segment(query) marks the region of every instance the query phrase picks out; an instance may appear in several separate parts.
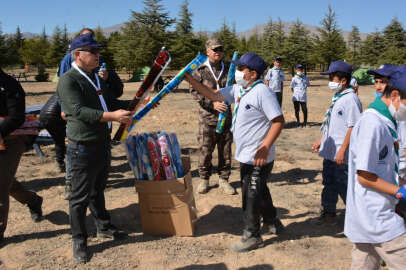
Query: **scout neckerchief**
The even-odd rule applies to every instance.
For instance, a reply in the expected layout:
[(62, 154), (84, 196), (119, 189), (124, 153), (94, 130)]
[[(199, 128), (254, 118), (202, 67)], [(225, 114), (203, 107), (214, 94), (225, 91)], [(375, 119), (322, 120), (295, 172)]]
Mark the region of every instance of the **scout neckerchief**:
[(221, 71), (218, 77), (217, 78), (213, 70), (209, 61), (208, 59), (205, 63), (206, 66), (208, 67), (216, 82), (216, 86), (217, 90), (221, 90), (220, 89), (219, 81), (221, 77), (224, 70), (224, 64), (222, 61), (221, 64), (222, 66)]
[[(73, 62), (72, 65), (72, 67), (76, 69), (82, 76), (84, 76), (95, 89), (98, 96), (100, 100), (104, 112), (108, 112), (108, 109), (103, 96), (102, 93), (103, 91), (101, 90), (100, 83), (99, 79), (97, 74), (95, 72), (95, 76), (97, 84), (96, 86), (93, 81), (79, 68), (75, 62)], [(108, 127), (111, 128), (111, 122), (108, 122)]]
[(376, 115), (382, 120), (383, 120), (389, 129), (392, 136), (394, 142), (395, 156), (395, 182), (398, 187), (399, 185), (398, 167), (399, 165), (399, 153), (398, 149), (399, 149), (397, 138), (397, 124), (396, 122), (391, 115), (386, 105), (380, 98), (376, 98), (374, 102), (370, 105), (366, 111), (366, 112), (370, 112), (375, 114)]
[(241, 86), (238, 96), (238, 97), (235, 103), (233, 114), (231, 130), (234, 133), (235, 124), (239, 107), (241, 99), (252, 89), (257, 85), (261, 83), (264, 83), (262, 79), (255, 81), (249, 88), (245, 89), (244, 90)]
[(320, 129), (323, 133), (325, 130), (327, 135), (329, 126), (330, 123), (331, 113), (334, 106), (337, 101), (343, 96), (349, 93), (353, 93), (354, 90), (351, 88), (349, 88), (339, 93), (335, 93), (333, 97), (332, 98), (332, 102), (330, 106), (326, 112)]

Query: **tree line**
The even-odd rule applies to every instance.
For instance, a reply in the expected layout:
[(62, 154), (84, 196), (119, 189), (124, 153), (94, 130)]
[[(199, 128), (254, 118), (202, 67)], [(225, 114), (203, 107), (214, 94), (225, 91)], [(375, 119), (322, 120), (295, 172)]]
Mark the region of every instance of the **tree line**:
[[(319, 65), (325, 66), (335, 60), (345, 60), (354, 66), (369, 65), (375, 66), (385, 63), (406, 64), (406, 32), (403, 26), (396, 17), (381, 31), (376, 31), (367, 35), (366, 39), (362, 40), (358, 27), (354, 25), (346, 41), (338, 24), (336, 14), (330, 5), (321, 21), (316, 34), (311, 33), (298, 18), (286, 32), (282, 19), (275, 20), (269, 19), (262, 34), (255, 32), (248, 38), (238, 36), (234, 25), (229, 25), (225, 20), (217, 31), (211, 35), (203, 31), (195, 32), (192, 26), (192, 14), (189, 9), (189, 1), (185, 0), (180, 7), (178, 18), (171, 18), (168, 12), (161, 3), (162, 0), (144, 0), (144, 8), (142, 12), (131, 11), (131, 16), (120, 31), (112, 33), (109, 37), (105, 36), (100, 27), (95, 29), (95, 37), (98, 42), (107, 45), (103, 48), (102, 56), (109, 68), (114, 68), (131, 72), (149, 65), (163, 45), (170, 50), (172, 56), (171, 69), (183, 68), (199, 51), (205, 53), (205, 43), (209, 37), (213, 36), (219, 39), (224, 45), (226, 61), (231, 59), (233, 52), (237, 50), (242, 54), (248, 52), (254, 52), (262, 56), (268, 64), (272, 64), (274, 56), (280, 56), (284, 59), (283, 64), (286, 68), (293, 68), (298, 62), (311, 69)], [(49, 38), (44, 28), (40, 36), (24, 39), (19, 26), (15, 34), (5, 35), (0, 31), (0, 66), (20, 66), (26, 63), (37, 66), (56, 67), (67, 51), (70, 40), (66, 26), (57, 26)]]

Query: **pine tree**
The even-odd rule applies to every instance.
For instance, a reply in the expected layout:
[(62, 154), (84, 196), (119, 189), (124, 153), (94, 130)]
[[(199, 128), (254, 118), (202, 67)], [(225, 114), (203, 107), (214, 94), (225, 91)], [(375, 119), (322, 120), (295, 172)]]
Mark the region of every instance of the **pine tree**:
[(357, 26), (352, 26), (352, 30), (349, 35), (348, 38), (347, 45), (348, 43), (347, 59), (350, 64), (354, 66), (359, 66), (361, 61), (360, 56), (360, 48), (362, 44), (359, 30)]
[(255, 53), (261, 56), (263, 56), (262, 38), (259, 35), (257, 29), (255, 29), (254, 33), (251, 35), (247, 42), (247, 47), (249, 52)]
[(3, 34), (1, 26), (1, 22), (0, 25), (0, 66), (4, 67), (5, 66), (8, 64), (7, 53), (7, 49), (5, 36)]
[(273, 44), (274, 50), (273, 48), (274, 56), (272, 57), (279, 56), (283, 56), (284, 47), (285, 37), (286, 39), (286, 34), (284, 30), (284, 26), (282, 21), (279, 17), (278, 20), (278, 21), (274, 26), (273, 35), (272, 33), (273, 39)]
[(393, 64), (402, 65), (406, 64), (406, 32), (402, 25), (397, 18), (394, 18), (389, 25), (385, 27), (384, 32), (383, 30), (384, 46), (385, 46), (383, 56), (380, 60), (380, 62), (392, 63)]
[[(205, 47), (201, 40), (194, 36), (193, 32), (192, 21), (192, 14), (189, 10), (188, 6), (190, 1), (185, 0), (181, 6), (179, 14), (180, 19), (177, 21), (174, 42), (171, 47), (172, 56), (171, 67), (176, 69), (184, 66), (194, 58), (198, 52), (200, 50)], [(201, 52), (204, 53), (204, 51)]]
[(310, 37), (310, 32), (304, 27), (302, 22), (298, 18), (297, 21), (291, 26), (289, 35), (285, 41), (283, 49), (284, 61), (284, 65), (291, 66), (292, 75), (294, 70), (294, 66), (299, 63), (306, 66), (310, 63), (310, 57), (312, 50), (312, 43)]
[(264, 55), (264, 59), (266, 63), (271, 63), (274, 57), (274, 46), (273, 37), (274, 27), (274, 23), (270, 17), (264, 29), (264, 33), (262, 39), (263, 40), (262, 44), (262, 48)]
[(213, 35), (223, 44), (224, 50), (224, 60), (227, 61), (231, 60), (232, 57), (235, 50), (236, 52), (237, 48), (238, 40), (234, 29), (233, 28), (233, 32), (227, 24), (225, 20), (224, 20), (222, 25), (219, 31), (218, 31)]
[(318, 28), (319, 35), (316, 39), (315, 56), (317, 58), (318, 62), (327, 65), (331, 62), (337, 60), (343, 60), (345, 56), (346, 50), (346, 45), (344, 39), (340, 30), (338, 26), (335, 12), (332, 9), (330, 5), (328, 7), (328, 12), (325, 16), (321, 22), (321, 27)]
[(377, 66), (380, 61), (379, 56), (383, 53), (384, 49), (384, 39), (382, 33), (377, 30), (376, 31), (368, 35), (365, 40), (362, 44), (360, 50), (361, 54), (360, 55), (361, 62), (366, 65), (372, 65)]
[(144, 0), (145, 9), (141, 12), (137, 12), (133, 11), (130, 19), (123, 28), (123, 33), (118, 48), (114, 55), (114, 60), (120, 66), (125, 66), (127, 70), (136, 70), (145, 66), (150, 66), (157, 53), (158, 53), (162, 46), (167, 46), (170, 39), (170, 35), (167, 30), (175, 21), (169, 17), (169, 13), (164, 11), (163, 6), (159, 3), (163, 0)]
[(64, 56), (66, 52), (66, 46), (63, 41), (63, 33), (60, 27), (56, 26), (54, 30), (54, 32), (51, 38), (51, 40), (52, 40), (45, 58), (45, 61), (47, 65), (56, 66), (58, 65)]

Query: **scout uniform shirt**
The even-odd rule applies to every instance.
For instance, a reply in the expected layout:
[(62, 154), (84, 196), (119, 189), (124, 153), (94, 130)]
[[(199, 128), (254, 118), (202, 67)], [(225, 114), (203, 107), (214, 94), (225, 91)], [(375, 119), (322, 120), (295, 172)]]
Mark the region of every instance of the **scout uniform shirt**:
[[(334, 161), (335, 157), (341, 146), (345, 138), (348, 128), (353, 127), (356, 123), (360, 117), (362, 112), (362, 106), (360, 101), (357, 95), (352, 91), (340, 97), (335, 103), (331, 111), (330, 120), (328, 126), (323, 131), (322, 140), (320, 148), (319, 155), (325, 159), (332, 161)], [(348, 157), (348, 150), (345, 159), (345, 163), (347, 163)]]
[(308, 79), (306, 75), (303, 74), (300, 76), (296, 74), (293, 78), (289, 87), (293, 89), (293, 94), (292, 101), (303, 102), (307, 102), (307, 88), (310, 84)]
[[(220, 92), (224, 97), (226, 101), (230, 104), (234, 102), (236, 107), (239, 99), (238, 110), (235, 116), (235, 122), (233, 128), (233, 135), (236, 145), (235, 159), (242, 163), (249, 164), (253, 164), (255, 155), (259, 147), (263, 142), (272, 124), (271, 120), (283, 114), (281, 110), (275, 95), (262, 81), (257, 81), (258, 83), (251, 89), (239, 100), (242, 87), (237, 84), (221, 89)], [(267, 158), (267, 163), (274, 161), (275, 149), (274, 144), (272, 145)]]
[(270, 88), (275, 92), (281, 92), (281, 87), (282, 83), (285, 79), (283, 71), (279, 68), (274, 67), (270, 69), (269, 70), (266, 75), (265, 79), (269, 82), (269, 88)]
[(398, 201), (394, 196), (387, 194), (362, 186), (358, 180), (357, 170), (367, 171), (392, 184), (395, 184), (395, 172), (396, 156), (394, 144), (394, 139), (391, 133), (391, 129), (396, 129), (395, 123), (388, 110), (386, 105), (378, 98), (374, 102), (363, 114), (360, 119), (354, 127), (352, 132), (349, 151), (349, 167), (345, 222), (344, 233), (352, 243), (382, 243), (392, 240), (406, 232), (405, 222), (400, 216), (395, 213), (395, 207)]

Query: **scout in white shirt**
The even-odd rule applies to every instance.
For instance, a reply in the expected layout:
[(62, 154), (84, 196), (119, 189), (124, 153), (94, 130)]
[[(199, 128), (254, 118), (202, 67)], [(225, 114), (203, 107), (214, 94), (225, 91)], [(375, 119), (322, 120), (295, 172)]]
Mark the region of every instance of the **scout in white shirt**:
[(303, 72), (303, 66), (299, 63), (296, 67), (296, 73), (291, 82), (290, 87), (293, 93), (292, 101), (293, 101), (296, 119), (297, 121), (297, 125), (300, 126), (300, 115), (299, 117), (300, 110), (300, 106), (303, 113), (304, 119), (302, 127), (305, 127), (307, 124), (307, 88), (310, 84), (310, 83), (307, 77)]
[(267, 186), (266, 182), (270, 175), (273, 166), (274, 154), (274, 143), (282, 130), (284, 122), (284, 118), (275, 96), (260, 78), (266, 68), (266, 64), (260, 56), (252, 53), (246, 53), (235, 63), (238, 67), (235, 74), (236, 84), (216, 91), (196, 81), (190, 76), (186, 74), (186, 79), (192, 87), (211, 100), (216, 101), (227, 101), (235, 104), (231, 131), (232, 130), (236, 145), (235, 157), (240, 163), (240, 170), (242, 186), (242, 202), (244, 226), (243, 238), (232, 245), (232, 250), (236, 252), (245, 252), (263, 246), (260, 230), (260, 221), (263, 220), (263, 232), (279, 234), (284, 227), (277, 217), (276, 209), (273, 204), (271, 195)]
[(354, 245), (352, 252), (352, 262), (351, 269), (379, 269), (380, 257), (385, 261), (389, 269), (406, 269), (406, 228), (404, 220), (395, 212), (395, 207), (399, 199), (406, 200), (406, 189), (403, 181), (398, 179), (398, 164), (397, 121), (406, 121), (406, 73), (394, 73), (389, 85), (385, 88), (382, 98), (377, 98), (364, 113), (353, 129), (350, 146), (349, 157), (348, 189), (344, 233)]
[(282, 107), (283, 87), (283, 82), (285, 79), (284, 73), (281, 67), (282, 58), (280, 57), (275, 57), (274, 60), (274, 66), (270, 69), (268, 71), (265, 77), (265, 82), (268, 87), (275, 93), (280, 107)]
[(335, 61), (330, 64), (328, 71), (321, 74), (328, 74), (330, 79), (329, 88), (335, 93), (332, 99), (332, 103), (326, 113), (321, 128), (322, 134), (322, 138), (313, 145), (313, 150), (320, 153), (318, 154), (324, 158), (322, 176), (324, 185), (321, 196), (322, 212), (317, 224), (335, 224), (336, 210), (336, 206), (339, 195), (345, 204), (346, 200), (347, 182), (348, 167), (347, 162), (349, 142), (352, 129), (361, 115), (362, 107), (358, 97), (352, 88), (349, 88), (349, 83), (351, 78), (352, 68), (348, 63), (340, 61)]

